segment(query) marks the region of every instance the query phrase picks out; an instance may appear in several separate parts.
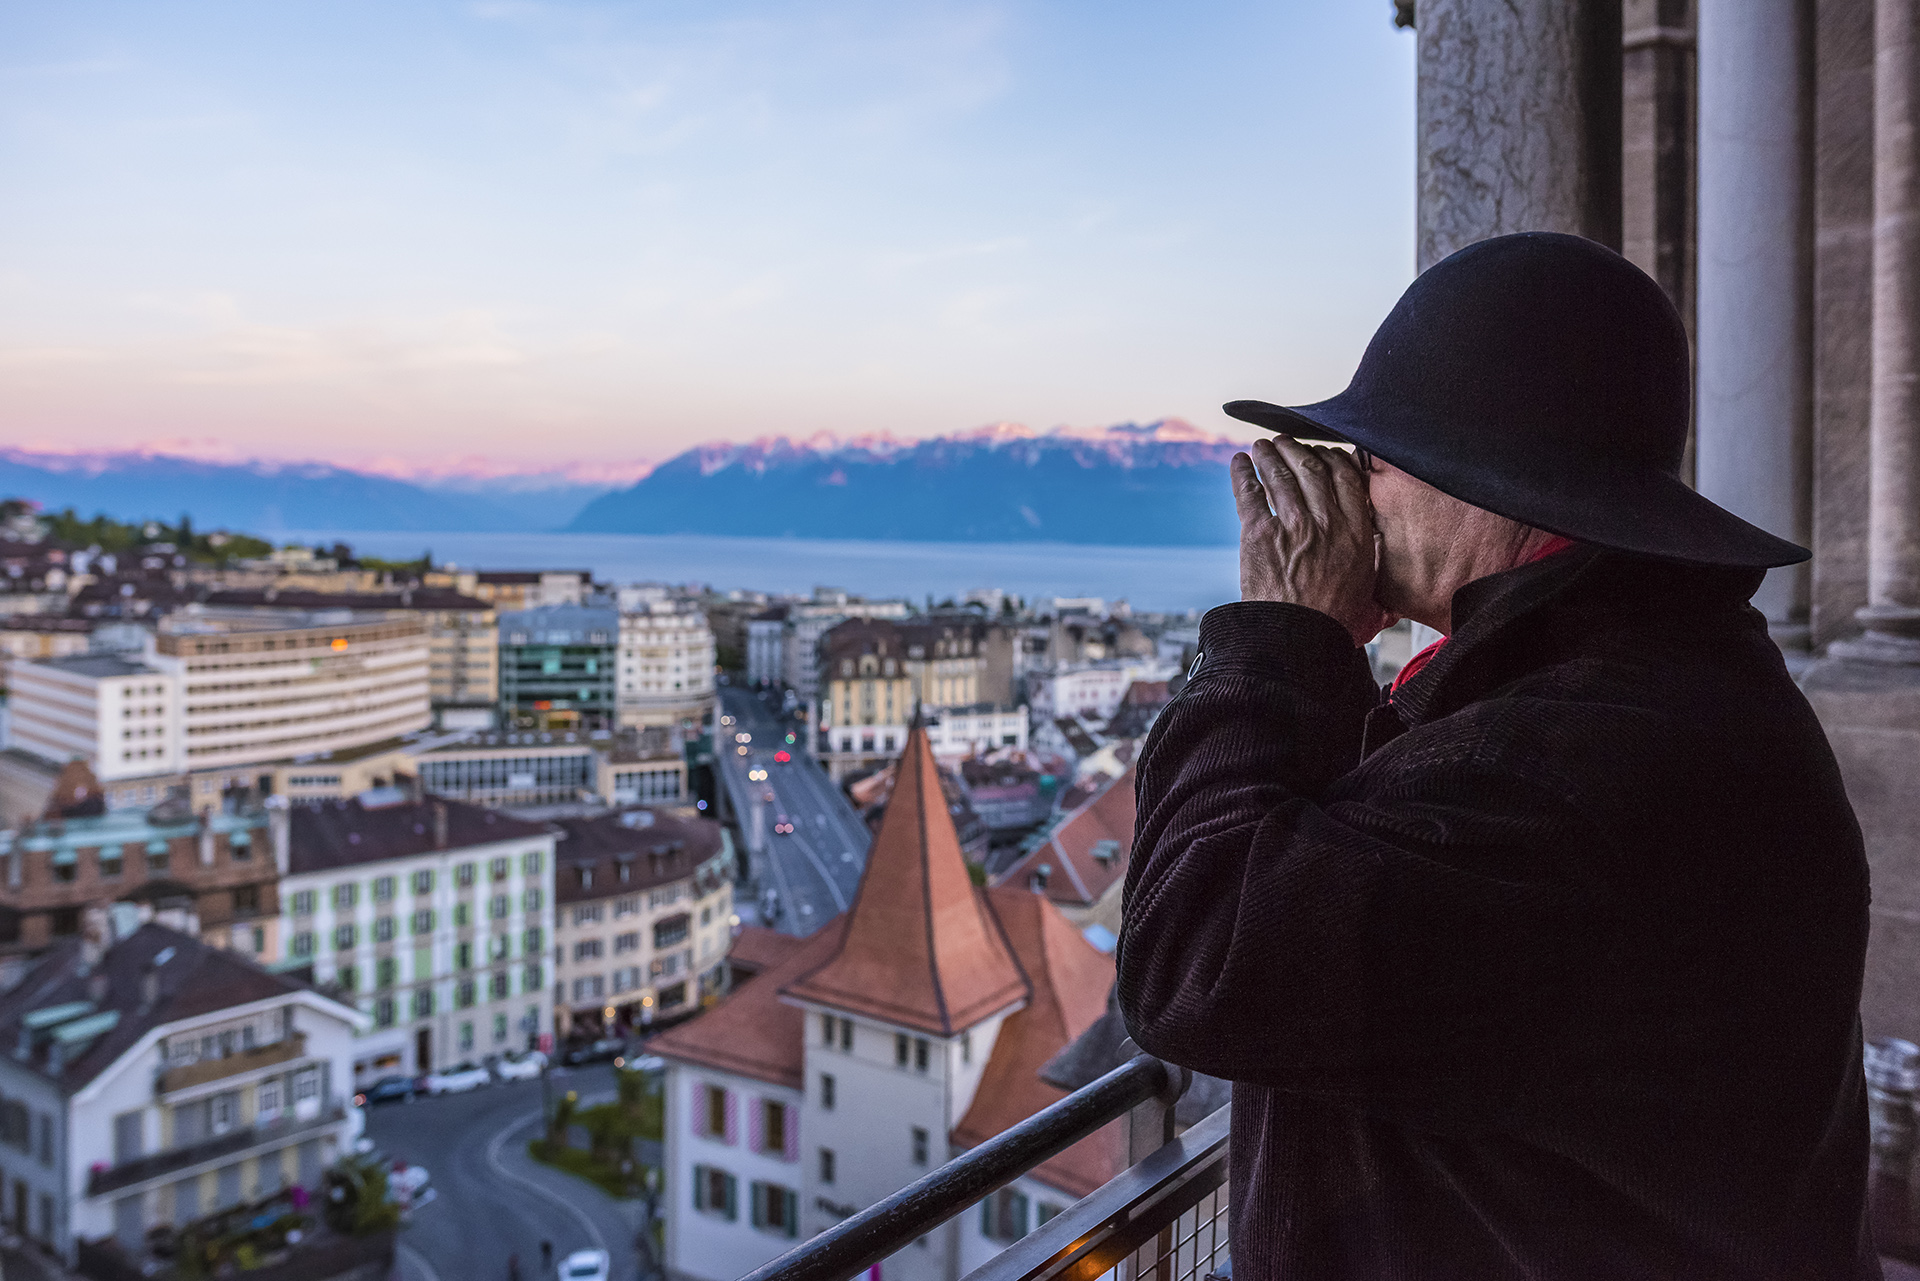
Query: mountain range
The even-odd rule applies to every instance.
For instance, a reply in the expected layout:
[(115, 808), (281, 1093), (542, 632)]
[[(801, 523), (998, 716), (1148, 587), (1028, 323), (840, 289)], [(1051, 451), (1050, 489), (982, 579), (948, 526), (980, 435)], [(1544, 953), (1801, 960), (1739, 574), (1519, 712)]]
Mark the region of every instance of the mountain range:
[(905, 440), (886, 435), (787, 437), (703, 444), (671, 458), (622, 489), (556, 475), (402, 477), (323, 464), (214, 461), (149, 452), (74, 454), (0, 450), (0, 495), (33, 499), (45, 508), (133, 520), (190, 516), (197, 527), (241, 530), (272, 538), (286, 531), (568, 532), (723, 535), (914, 541), (1052, 541), (1089, 544), (1208, 545), (1234, 542), (1238, 530), (1227, 485), (1227, 462), (1238, 445), (1173, 418), (1152, 423), (1041, 432), (1007, 423), (929, 439)]
[(1215, 545), (1237, 541), (1238, 527), (1228, 486), (1227, 463), (1239, 445), (1174, 418), (1147, 424), (1041, 432), (1009, 423), (918, 441), (876, 435), (851, 439), (770, 437), (743, 444), (701, 445), (661, 464), (633, 485), (593, 499), (566, 528), (576, 532), (665, 534), (686, 533), (914, 541), (1037, 541), (1131, 545)]

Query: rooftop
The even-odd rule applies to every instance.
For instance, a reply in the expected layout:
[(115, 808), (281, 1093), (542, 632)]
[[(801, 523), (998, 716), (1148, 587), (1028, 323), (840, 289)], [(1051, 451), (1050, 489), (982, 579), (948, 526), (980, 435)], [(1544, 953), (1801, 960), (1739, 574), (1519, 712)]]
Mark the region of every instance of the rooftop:
[(717, 1006), (654, 1038), (647, 1044), (650, 1053), (797, 1089), (804, 1088), (805, 1011), (780, 999), (781, 990), (798, 975), (824, 961), (841, 940), (847, 917), (841, 913), (809, 937), (794, 940), (786, 955), (738, 987)]
[[(102, 952), (96, 965), (88, 965), (87, 943), (77, 936), (60, 939), (29, 969), (20, 983), (0, 997), (0, 1043), (15, 1047), (25, 1033), (35, 1049), (26, 1064), (71, 1093), (91, 1081), (155, 1027), (240, 1005), (311, 989), (288, 976), (273, 974), (236, 954), (158, 925), (147, 924)], [(142, 990), (148, 972), (156, 978), (151, 1001)], [(342, 1019), (354, 1017), (343, 1006)]]
[[(563, 903), (603, 898), (673, 882), (693, 875), (697, 869), (725, 847), (720, 824), (691, 807), (633, 807), (588, 818), (565, 818), (555, 821), (560, 835), (556, 849), (555, 900)], [(619, 875), (623, 864), (628, 871), (625, 880)]]
[(158, 670), (143, 663), (112, 654), (84, 654), (63, 657), (35, 660), (34, 665), (88, 678), (99, 679), (160, 674)]
[(1044, 866), (1047, 875), (1042, 893), (1054, 902), (1085, 907), (1096, 902), (1126, 876), (1136, 817), (1133, 766), (1128, 767), (1125, 773), (1065, 814), (1042, 842), (994, 878), (993, 885), (1026, 889)]
[[(434, 799), (367, 806), (357, 798), (296, 805), (291, 809), (289, 873), (303, 874), (546, 835), (551, 830), (544, 824), (526, 822), (459, 801)], [(440, 835), (441, 815), (444, 819), (444, 840)]]
[(267, 587), (255, 589), (223, 589), (210, 592), (205, 598), (208, 605), (219, 607), (268, 607), (280, 610), (334, 610), (379, 611), (399, 609), (486, 612), (496, 608), (492, 603), (465, 595), (450, 588), (411, 587), (388, 592), (366, 593), (337, 593), (314, 590)]

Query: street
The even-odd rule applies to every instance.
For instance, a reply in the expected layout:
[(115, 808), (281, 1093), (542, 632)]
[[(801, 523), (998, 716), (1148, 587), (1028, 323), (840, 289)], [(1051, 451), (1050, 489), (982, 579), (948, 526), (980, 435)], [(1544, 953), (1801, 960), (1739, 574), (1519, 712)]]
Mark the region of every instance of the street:
[[(727, 788), (762, 889), (771, 886), (779, 895), (780, 911), (767, 924), (790, 934), (807, 935), (850, 906), (872, 838), (849, 802), (800, 742), (785, 744), (786, 727), (754, 692), (723, 686), (719, 691), (722, 712), (736, 722), (717, 729), (715, 754), (723, 786)], [(791, 835), (775, 833), (773, 826), (782, 814), (796, 827)], [(748, 754), (738, 754), (735, 733), (751, 734)], [(792, 756), (788, 764), (775, 762), (775, 752), (784, 748)], [(765, 769), (766, 781), (749, 780), (749, 771)], [(771, 803), (760, 799), (770, 790), (775, 796)]]
[[(470, 1092), (370, 1108), (365, 1132), (385, 1158), (425, 1166), (434, 1198), (413, 1210), (399, 1240), (399, 1272), (404, 1281), (506, 1281), (509, 1256), (518, 1253), (523, 1281), (553, 1281), (559, 1261), (576, 1249), (601, 1248), (611, 1255), (610, 1281), (640, 1281), (642, 1273), (635, 1242), (646, 1216), (643, 1201), (618, 1201), (591, 1184), (532, 1161), (525, 1145), (539, 1134), (542, 1100), (540, 1081), (500, 1082)], [(556, 1069), (551, 1084), (555, 1098), (571, 1088), (584, 1106), (615, 1096), (611, 1067)], [(542, 1271), (540, 1241), (553, 1243), (555, 1264)]]

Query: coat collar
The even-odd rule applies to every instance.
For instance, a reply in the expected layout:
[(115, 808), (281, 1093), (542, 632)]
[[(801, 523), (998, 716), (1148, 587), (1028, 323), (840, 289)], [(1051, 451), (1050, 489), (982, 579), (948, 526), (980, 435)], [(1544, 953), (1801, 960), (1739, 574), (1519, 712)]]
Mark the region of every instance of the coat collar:
[(1541, 560), (1472, 581), (1455, 591), (1452, 613), (1456, 629), (1430, 661), (1393, 695), (1392, 706), (1401, 724), (1408, 729), (1456, 710), (1546, 660), (1539, 629), (1529, 626), (1545, 611), (1577, 615), (1576, 627), (1590, 630), (1619, 625), (1622, 619), (1688, 613), (1743, 603), (1758, 587), (1766, 571), (1698, 566), (1637, 556), (1583, 544)]

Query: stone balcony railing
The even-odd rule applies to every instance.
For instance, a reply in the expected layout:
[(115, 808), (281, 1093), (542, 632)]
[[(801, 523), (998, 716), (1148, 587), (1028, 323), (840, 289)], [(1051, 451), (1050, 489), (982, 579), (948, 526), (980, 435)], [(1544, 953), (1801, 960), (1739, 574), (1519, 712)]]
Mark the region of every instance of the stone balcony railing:
[(206, 1059), (176, 1067), (164, 1068), (156, 1072), (155, 1095), (163, 1095), (303, 1057), (306, 1051), (306, 1038), (303, 1032), (296, 1031), (279, 1041), (240, 1050), (223, 1057)]

